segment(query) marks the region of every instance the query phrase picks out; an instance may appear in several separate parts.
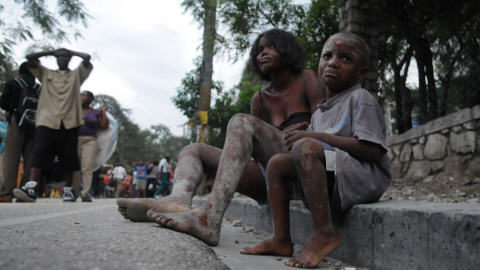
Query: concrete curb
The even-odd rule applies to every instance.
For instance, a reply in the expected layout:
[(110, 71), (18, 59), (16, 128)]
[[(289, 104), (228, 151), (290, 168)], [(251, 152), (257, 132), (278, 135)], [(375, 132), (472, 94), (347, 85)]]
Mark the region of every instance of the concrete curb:
[[(387, 201), (377, 203), (354, 206), (348, 213), (344, 223), (336, 228), (340, 235), (342, 242), (341, 246), (331, 256), (336, 259), (355, 265), (377, 269), (477, 269), (480, 264), (480, 204), (466, 204), (462, 203), (454, 204), (411, 201)], [(254, 227), (258, 230), (272, 232), (271, 217), (268, 207), (260, 205), (250, 199), (233, 199), (224, 217), (241, 219), (243, 224)], [(290, 208), (292, 237), (295, 243), (303, 244), (311, 230), (311, 221), (310, 212), (303, 206), (302, 202), (293, 201)], [(195, 200), (196, 205), (201, 204), (201, 200)]]

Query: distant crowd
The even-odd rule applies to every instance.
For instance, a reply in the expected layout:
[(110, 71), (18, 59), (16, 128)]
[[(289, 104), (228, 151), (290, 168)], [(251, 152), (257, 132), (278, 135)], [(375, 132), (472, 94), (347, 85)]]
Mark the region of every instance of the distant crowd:
[(161, 196), (166, 196), (171, 193), (173, 176), (174, 176), (172, 167), (169, 163), (170, 158), (167, 156), (160, 161), (146, 162), (131, 162), (132, 169), (127, 171), (124, 166), (118, 164), (114, 167), (107, 166), (103, 168), (98, 172), (94, 182), (97, 182), (96, 186), (92, 191), (93, 195), (98, 198), (158, 198)]

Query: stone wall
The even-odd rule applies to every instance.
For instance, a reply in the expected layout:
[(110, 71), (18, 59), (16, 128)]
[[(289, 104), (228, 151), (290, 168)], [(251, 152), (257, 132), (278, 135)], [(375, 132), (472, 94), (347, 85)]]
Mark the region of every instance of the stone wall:
[(480, 177), (480, 104), (437, 119), (426, 124), (413, 128), (402, 134), (388, 137), (387, 144), (390, 148), (389, 157), (392, 163), (391, 173), (393, 178), (400, 178), (410, 181), (415, 181), (428, 178), (432, 179), (442, 174), (457, 178), (470, 177)]

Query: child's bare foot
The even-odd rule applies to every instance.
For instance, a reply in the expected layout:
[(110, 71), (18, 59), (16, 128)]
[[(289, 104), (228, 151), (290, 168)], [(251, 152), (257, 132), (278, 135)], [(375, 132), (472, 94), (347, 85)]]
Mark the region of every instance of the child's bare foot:
[(326, 236), (323, 234), (312, 232), (303, 249), (298, 255), (285, 261), (285, 265), (292, 267), (303, 268), (312, 268), (314, 267), (329, 254), (335, 250), (340, 244), (340, 239), (336, 233), (332, 236)]
[(118, 210), (123, 217), (132, 221), (140, 222), (153, 221), (147, 217), (147, 212), (149, 209), (153, 209), (159, 212), (180, 212), (189, 210), (189, 206), (186, 202), (181, 202), (172, 198), (166, 197), (167, 198), (151, 199), (121, 199), (123, 198), (117, 199)]
[(283, 241), (272, 237), (261, 242), (254, 246), (249, 248), (245, 248), (240, 251), (241, 254), (254, 255), (267, 255), (288, 256), (292, 256), (293, 252), (293, 243), (290, 241)]
[(148, 217), (163, 227), (188, 234), (197, 238), (212, 246), (216, 246), (219, 241), (221, 223), (217, 224), (215, 220), (211, 220), (208, 215), (197, 210), (179, 213), (163, 213), (152, 210), (147, 211)]

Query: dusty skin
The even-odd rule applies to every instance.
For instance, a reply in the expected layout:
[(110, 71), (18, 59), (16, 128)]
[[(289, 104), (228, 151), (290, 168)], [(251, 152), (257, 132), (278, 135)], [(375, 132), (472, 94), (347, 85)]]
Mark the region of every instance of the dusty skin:
[[(251, 155), (260, 162), (264, 164), (276, 153), (282, 152), (286, 152), (286, 146), (284, 142), (282, 132), (258, 118), (251, 115), (241, 114), (236, 114), (229, 122), (224, 150), (221, 154), (220, 160), (212, 191), (203, 206), (197, 211), (190, 211), (182, 213), (162, 213), (158, 211), (149, 211), (147, 215), (160, 225), (175, 230), (189, 234), (196, 237), (210, 245), (216, 245), (220, 234), (220, 230), (224, 212), (228, 206), (232, 198), (233, 194), (238, 188), (245, 170), (251, 161)], [(255, 190), (255, 188), (250, 187), (249, 190)]]
[[(154, 221), (147, 217), (147, 211), (151, 209), (157, 212), (169, 213), (187, 211), (191, 209), (192, 199), (196, 190), (204, 178), (208, 182), (212, 182), (215, 177), (218, 166), (221, 153), (221, 149), (205, 144), (196, 143), (186, 146), (180, 153), (172, 192), (169, 196), (156, 199), (117, 199), (118, 210), (123, 217), (132, 221), (140, 222), (143, 221), (150, 222)], [(249, 161), (247, 168), (242, 175), (237, 191), (259, 202), (266, 202), (266, 188), (263, 176), (259, 167), (254, 161)]]
[(221, 223), (211, 223), (216, 221), (208, 218), (208, 216), (198, 211), (193, 210), (186, 213), (171, 213), (167, 215), (163, 213), (155, 212), (150, 209), (147, 213), (148, 217), (163, 227), (166, 227), (170, 229), (188, 234), (199, 239), (212, 246), (216, 246), (219, 241)]
[(147, 211), (150, 209), (157, 211), (173, 213), (171, 212), (180, 212), (189, 210), (190, 206), (184, 203), (176, 202), (170, 198), (167, 197), (160, 200), (156, 199), (117, 199), (118, 210), (124, 218), (132, 221), (139, 222), (149, 222), (153, 221), (147, 216)]

